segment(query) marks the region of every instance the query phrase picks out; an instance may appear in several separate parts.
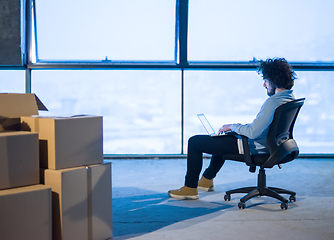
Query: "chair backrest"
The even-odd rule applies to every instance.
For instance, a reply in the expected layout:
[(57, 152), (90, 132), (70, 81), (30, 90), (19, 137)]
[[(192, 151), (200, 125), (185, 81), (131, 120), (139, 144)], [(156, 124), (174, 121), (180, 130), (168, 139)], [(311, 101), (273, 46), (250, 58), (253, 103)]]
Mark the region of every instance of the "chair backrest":
[(296, 142), (293, 138), (293, 130), (296, 119), (301, 107), (303, 106), (305, 98), (293, 100), (278, 107), (275, 112), (274, 117), (269, 129), (267, 140), (268, 147), (270, 154), (269, 159), (260, 167), (270, 168), (277, 164), (288, 162), (296, 158), (299, 153), (299, 149)]

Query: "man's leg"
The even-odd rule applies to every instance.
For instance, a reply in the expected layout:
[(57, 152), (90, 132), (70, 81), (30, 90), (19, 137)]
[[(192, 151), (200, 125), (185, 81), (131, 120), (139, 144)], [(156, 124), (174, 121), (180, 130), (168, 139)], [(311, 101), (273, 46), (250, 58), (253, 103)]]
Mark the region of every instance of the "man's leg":
[(206, 179), (210, 179), (210, 180), (216, 177), (216, 175), (219, 171), (223, 165), (225, 161), (222, 156), (218, 155), (212, 155), (210, 163), (207, 169), (204, 171), (203, 175)]
[(202, 159), (202, 154), (205, 153), (212, 154), (213, 156), (211, 160), (210, 165), (207, 170), (204, 177), (210, 179), (214, 178), (224, 163), (222, 156), (227, 153), (238, 153), (237, 139), (234, 135), (229, 135), (217, 137), (211, 137), (207, 135), (197, 135), (190, 138), (188, 142), (187, 170), (185, 181), (185, 186), (193, 188), (197, 188), (198, 181), (200, 172), (201, 172), (203, 162)]
[[(198, 186), (198, 180), (202, 167), (202, 154), (205, 153), (211, 154), (217, 156), (221, 156), (227, 153), (233, 153), (238, 151), (237, 143), (237, 139), (233, 136), (229, 136), (211, 137), (207, 135), (198, 135), (191, 137), (188, 141), (187, 170), (185, 181), (185, 186), (179, 189), (174, 190), (170, 190), (168, 193), (171, 197), (179, 199), (197, 199), (199, 198), (197, 186)], [(219, 161), (219, 158), (214, 157), (210, 165), (214, 174), (219, 171), (223, 163)]]

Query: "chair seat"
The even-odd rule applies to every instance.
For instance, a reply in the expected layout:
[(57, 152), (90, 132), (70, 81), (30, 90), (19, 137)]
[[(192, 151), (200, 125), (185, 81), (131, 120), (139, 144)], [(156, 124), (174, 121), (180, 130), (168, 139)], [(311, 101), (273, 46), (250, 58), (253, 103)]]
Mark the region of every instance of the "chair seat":
[[(260, 166), (271, 156), (268, 154), (262, 154), (258, 155), (251, 155), (252, 162), (253, 162), (255, 166)], [(236, 161), (245, 162), (245, 156), (242, 154), (225, 154), (224, 157), (225, 160), (232, 160)]]

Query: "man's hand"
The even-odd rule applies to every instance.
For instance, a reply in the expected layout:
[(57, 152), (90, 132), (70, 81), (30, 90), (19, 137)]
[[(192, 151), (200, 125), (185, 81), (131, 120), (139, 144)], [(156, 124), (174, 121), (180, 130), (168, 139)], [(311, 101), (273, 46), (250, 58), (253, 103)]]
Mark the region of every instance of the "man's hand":
[[(218, 134), (222, 134), (224, 132), (230, 132), (231, 130), (231, 125), (233, 124), (226, 124), (224, 125), (219, 129)], [(240, 125), (241, 125), (241, 123), (237, 123)]]
[(231, 131), (231, 125), (233, 124), (226, 124), (224, 125), (219, 129), (218, 134), (222, 134), (223, 132), (227, 132)]

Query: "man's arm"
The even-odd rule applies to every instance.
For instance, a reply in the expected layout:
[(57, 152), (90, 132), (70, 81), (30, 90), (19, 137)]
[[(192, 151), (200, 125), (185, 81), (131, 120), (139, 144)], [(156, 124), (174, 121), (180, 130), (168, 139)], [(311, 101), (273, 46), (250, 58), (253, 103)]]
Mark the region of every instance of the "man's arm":
[(255, 118), (252, 123), (248, 124), (228, 124), (224, 125), (219, 129), (219, 133), (229, 131), (233, 131), (241, 135), (243, 135), (251, 139), (254, 139), (261, 135), (264, 130), (270, 125), (273, 119), (274, 113), (275, 112), (277, 103), (276, 103), (269, 98), (268, 98), (262, 106), (260, 111)]

